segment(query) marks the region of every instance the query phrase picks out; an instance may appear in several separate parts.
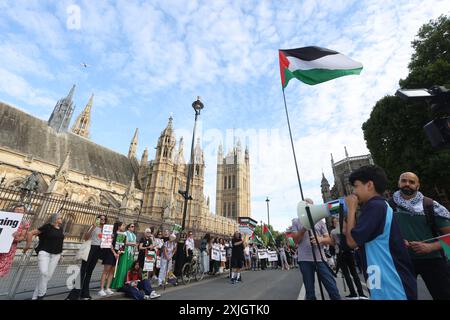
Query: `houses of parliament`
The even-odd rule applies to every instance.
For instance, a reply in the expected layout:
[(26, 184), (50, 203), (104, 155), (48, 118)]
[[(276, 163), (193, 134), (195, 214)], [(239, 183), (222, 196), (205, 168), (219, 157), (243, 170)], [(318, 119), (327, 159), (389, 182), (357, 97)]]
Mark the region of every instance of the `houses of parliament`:
[[(94, 105), (94, 94), (70, 127), (74, 107), (75, 84), (66, 97), (61, 98), (56, 104), (48, 121), (41, 120), (10, 105), (0, 102), (0, 178), (3, 178), (2, 187), (16, 188), (31, 174), (35, 175), (38, 181), (38, 192), (56, 197), (68, 197), (72, 201), (99, 206), (105, 206), (119, 209), (134, 219), (139, 216), (160, 225), (182, 224), (184, 197), (178, 192), (185, 189), (190, 164), (185, 161), (183, 136), (177, 140), (174, 133), (174, 119), (170, 117), (157, 142), (154, 159), (150, 160), (147, 148), (138, 160), (137, 148), (139, 141), (138, 129), (134, 132), (127, 155), (118, 153), (96, 143), (90, 139), (91, 110)], [(224, 154), (222, 146), (218, 146), (215, 214), (211, 212), (209, 196), (204, 195), (205, 158), (198, 139), (194, 148), (194, 165), (191, 183), (191, 192), (192, 200), (188, 202), (186, 228), (219, 234), (230, 235), (239, 228), (238, 217), (251, 217), (250, 194), (250, 164), (248, 147), (243, 150), (239, 140), (229, 153)]]

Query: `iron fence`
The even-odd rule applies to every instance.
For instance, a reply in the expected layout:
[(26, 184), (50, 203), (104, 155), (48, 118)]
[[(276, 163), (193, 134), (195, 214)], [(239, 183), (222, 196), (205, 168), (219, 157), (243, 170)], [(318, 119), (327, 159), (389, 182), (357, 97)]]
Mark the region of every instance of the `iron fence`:
[[(34, 192), (25, 191), (19, 188), (8, 188), (0, 186), (0, 211), (9, 211), (16, 203), (23, 203), (27, 208), (22, 221), (30, 223), (30, 231), (46, 223), (52, 214), (58, 211), (62, 214), (65, 238), (61, 258), (52, 278), (48, 284), (48, 290), (59, 289), (63, 291), (69, 291), (73, 286), (77, 287), (77, 275), (82, 262), (76, 259), (76, 254), (80, 247), (83, 236), (99, 214), (107, 215), (109, 223), (117, 220), (126, 221), (132, 221), (137, 225), (138, 239), (145, 228), (152, 226), (156, 229), (167, 229), (172, 230), (174, 224), (181, 224), (181, 218), (169, 223), (152, 219), (135, 211), (132, 215), (121, 213), (119, 209), (108, 206), (94, 205), (71, 200), (64, 197), (56, 197), (51, 195)], [(39, 273), (36, 251), (30, 250), (23, 255), (24, 241), (18, 245), (11, 269), (8, 274), (0, 279), (0, 299), (30, 298), (38, 281)], [(103, 268), (100, 263), (96, 267), (92, 276), (91, 286), (98, 286)], [(214, 230), (209, 230), (190, 228), (195, 234), (198, 241), (207, 231), (213, 236), (224, 236)], [(32, 243), (34, 248), (37, 243)]]

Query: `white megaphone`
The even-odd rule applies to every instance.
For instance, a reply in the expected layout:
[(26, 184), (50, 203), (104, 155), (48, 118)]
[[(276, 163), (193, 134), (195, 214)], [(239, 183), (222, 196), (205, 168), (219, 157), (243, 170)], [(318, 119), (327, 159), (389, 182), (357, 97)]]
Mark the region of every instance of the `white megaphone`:
[(343, 214), (346, 215), (347, 213), (347, 207), (343, 197), (338, 199), (330, 201), (324, 204), (318, 205), (312, 205), (304, 201), (300, 201), (297, 207), (298, 219), (302, 226), (309, 230), (312, 229), (307, 213), (306, 208), (308, 206), (310, 210), (312, 220), (314, 225), (319, 221), (324, 218), (331, 216), (335, 216), (339, 215), (340, 205), (344, 206), (343, 207)]

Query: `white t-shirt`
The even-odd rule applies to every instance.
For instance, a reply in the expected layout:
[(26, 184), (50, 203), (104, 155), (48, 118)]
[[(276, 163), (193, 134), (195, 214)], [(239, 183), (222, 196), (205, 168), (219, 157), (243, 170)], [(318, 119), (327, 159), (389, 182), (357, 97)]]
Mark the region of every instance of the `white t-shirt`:
[(250, 254), (250, 250), (248, 246), (247, 245), (244, 249), (244, 252), (245, 256), (249, 256)]
[(192, 238), (187, 238), (185, 244), (187, 249), (194, 250), (195, 246), (194, 243), (194, 239)]

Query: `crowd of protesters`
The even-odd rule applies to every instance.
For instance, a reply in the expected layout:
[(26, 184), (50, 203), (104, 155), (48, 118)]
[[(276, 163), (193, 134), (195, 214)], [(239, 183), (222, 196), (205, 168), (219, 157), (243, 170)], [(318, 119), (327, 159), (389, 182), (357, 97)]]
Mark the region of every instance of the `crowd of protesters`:
[[(417, 276), (421, 275), (433, 299), (450, 299), (450, 268), (441, 243), (435, 238), (450, 234), (450, 214), (446, 208), (419, 192), (420, 185), (418, 176), (410, 172), (401, 173), (398, 183), (399, 188), (388, 201), (382, 196), (387, 186), (387, 177), (382, 169), (373, 165), (359, 168), (350, 175), (349, 180), (354, 188), (353, 194), (344, 198), (349, 211), (341, 223), (333, 217), (331, 228), (327, 228), (324, 220), (318, 221), (314, 227), (317, 238), (313, 237), (311, 231), (300, 224), (299, 219), (293, 219), (292, 230), (292, 243), (284, 241), (265, 248), (260, 241), (246, 241), (238, 231), (231, 238), (213, 237), (206, 233), (196, 246), (193, 231), (176, 233), (166, 230), (147, 228), (138, 241), (134, 223), (126, 225), (118, 220), (113, 224), (111, 247), (102, 247), (102, 228), (108, 224), (106, 215), (99, 215), (95, 223), (88, 229), (83, 238), (89, 244), (88, 253), (81, 263), (78, 298), (86, 300), (92, 299), (89, 288), (92, 274), (100, 259), (103, 267), (98, 295), (104, 297), (119, 291), (136, 300), (154, 299), (160, 296), (152, 287), (152, 280), (156, 287), (169, 284), (177, 285), (182, 272), (183, 265), (192, 261), (197, 253), (202, 272), (212, 275), (227, 273), (232, 284), (242, 281), (242, 270), (255, 271), (278, 268), (285, 270), (300, 267), (306, 291), (306, 299), (316, 300), (315, 285), (315, 272), (320, 273), (321, 280), (331, 299), (341, 299), (335, 278), (337, 272), (341, 271), (351, 293), (345, 298), (365, 298), (357, 268), (367, 281), (369, 267), (379, 267), (380, 287), (369, 287), (371, 299), (417, 299)], [(34, 249), (37, 253), (39, 276), (32, 300), (42, 300), (47, 292), (47, 285), (56, 269), (63, 250), (64, 234), (62, 226), (62, 216), (59, 212), (50, 216), (49, 221), (37, 229), (29, 230), (29, 223), (22, 222), (12, 236), (13, 241), (9, 252), (0, 254), (0, 278), (8, 275), (19, 243), (25, 240), (24, 254), (31, 248), (33, 237), (39, 237), (38, 245)], [(23, 214), (27, 210), (23, 204), (16, 204), (9, 211)], [(261, 255), (261, 250), (276, 254), (276, 259)], [(361, 212), (356, 220), (357, 205), (361, 204)], [(306, 199), (312, 206), (312, 200)]]

